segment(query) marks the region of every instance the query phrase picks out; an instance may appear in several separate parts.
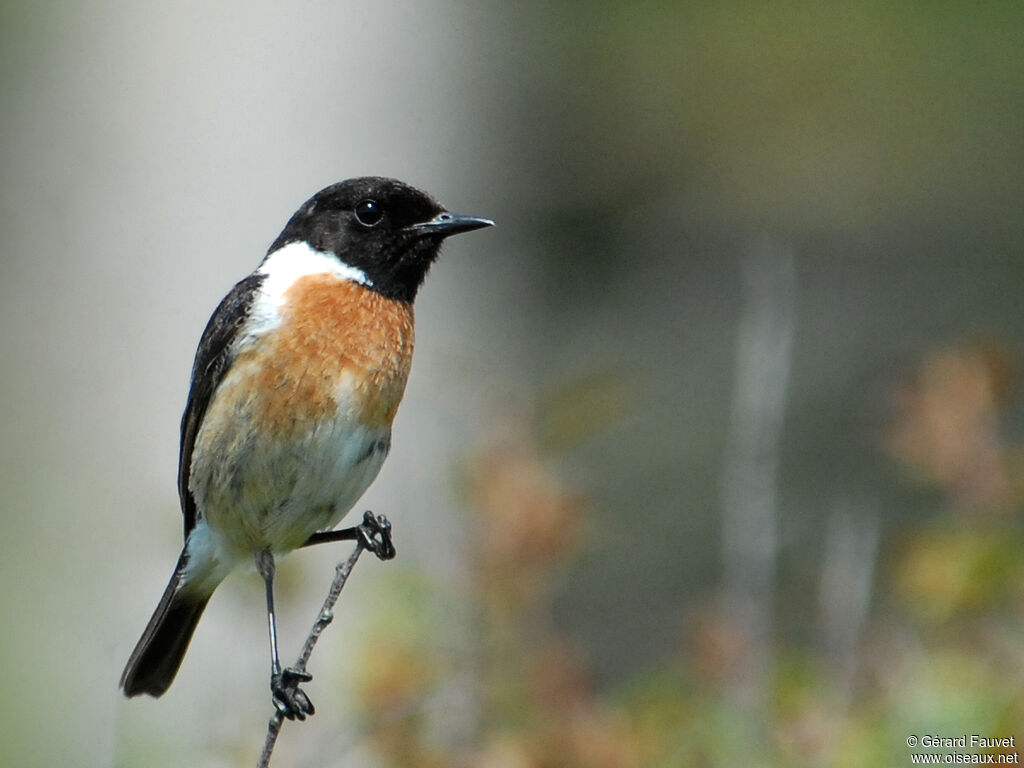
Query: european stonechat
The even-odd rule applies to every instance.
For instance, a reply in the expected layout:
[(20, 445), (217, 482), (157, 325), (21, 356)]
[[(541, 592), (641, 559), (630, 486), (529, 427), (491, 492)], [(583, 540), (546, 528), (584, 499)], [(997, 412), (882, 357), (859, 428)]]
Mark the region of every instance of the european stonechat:
[(376, 477), (390, 448), (392, 423), (406, 386), (413, 352), (413, 301), (446, 236), (493, 225), (491, 220), (451, 213), (426, 194), (395, 179), (368, 177), (345, 181), (323, 189), (297, 209), (256, 270), (229, 291), (209, 320), (196, 352), (187, 404), (181, 423), (178, 488), (184, 519), (185, 544), (167, 588), (119, 680), (126, 695), (162, 695), (172, 683), (202, 613), (216, 586), (237, 566), (255, 561), (265, 581), (271, 640), (271, 692), (278, 711), (291, 718), (312, 714), (312, 706), (297, 684), (309, 675), (281, 669), (276, 648), (273, 609), (274, 559), (337, 525)]

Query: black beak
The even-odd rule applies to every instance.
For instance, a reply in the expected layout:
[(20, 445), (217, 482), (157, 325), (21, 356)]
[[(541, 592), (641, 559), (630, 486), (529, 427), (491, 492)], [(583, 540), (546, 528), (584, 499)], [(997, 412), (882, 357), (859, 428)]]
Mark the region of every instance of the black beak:
[(493, 221), (488, 219), (449, 212), (442, 212), (430, 220), (412, 225), (408, 229), (419, 235), (431, 235), (444, 237), (495, 225)]

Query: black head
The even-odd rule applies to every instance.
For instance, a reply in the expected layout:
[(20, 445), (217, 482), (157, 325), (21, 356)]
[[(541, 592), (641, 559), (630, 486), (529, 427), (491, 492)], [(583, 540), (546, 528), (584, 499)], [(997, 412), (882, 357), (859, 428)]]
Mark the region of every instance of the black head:
[(430, 266), (437, 257), (442, 241), (450, 235), (492, 225), (490, 220), (451, 213), (428, 195), (397, 180), (378, 177), (363, 177), (344, 181), (323, 189), (300, 207), (270, 248), (268, 254), (292, 242), (305, 242), (318, 251), (334, 254), (343, 263), (362, 270), (374, 290), (390, 298), (412, 302)]

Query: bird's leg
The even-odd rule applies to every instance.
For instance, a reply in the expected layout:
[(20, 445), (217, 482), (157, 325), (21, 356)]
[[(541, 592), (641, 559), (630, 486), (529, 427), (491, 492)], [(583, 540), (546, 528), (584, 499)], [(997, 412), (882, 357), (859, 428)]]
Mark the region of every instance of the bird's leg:
[(362, 524), (353, 527), (337, 530), (314, 533), (301, 547), (305, 547), (317, 544), (349, 540), (358, 540), (362, 546), (382, 560), (388, 560), (394, 558), (396, 553), (391, 537), (391, 525), (388, 519), (383, 515), (377, 516), (370, 511), (364, 513)]
[(273, 593), (273, 581), (275, 573), (274, 555), (268, 550), (262, 550), (256, 554), (256, 566), (265, 583), (271, 658), (271, 680), (270, 684), (274, 706), (280, 714), (289, 719), (304, 720), (306, 716), (314, 714), (314, 708), (307, 696), (298, 686), (300, 682), (308, 682), (313, 676), (303, 669), (293, 668), (281, 668), (277, 643), (276, 624)]

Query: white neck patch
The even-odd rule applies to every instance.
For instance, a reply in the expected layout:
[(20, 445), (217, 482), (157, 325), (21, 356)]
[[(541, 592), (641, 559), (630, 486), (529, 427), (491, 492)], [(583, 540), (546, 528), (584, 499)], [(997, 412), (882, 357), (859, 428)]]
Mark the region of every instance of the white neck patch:
[(316, 250), (305, 242), (292, 242), (272, 252), (258, 269), (258, 273), (265, 276), (262, 286), (262, 293), (272, 300), (278, 300), (296, 280), (307, 275), (320, 274), (329, 274), (370, 287), (372, 283), (362, 270), (342, 262), (333, 254)]
[(335, 255), (316, 250), (305, 242), (292, 242), (270, 253), (258, 269), (256, 273), (264, 276), (257, 299), (253, 304), (245, 338), (249, 339), (278, 326), (280, 319), (279, 311), (284, 301), (284, 295), (298, 279), (309, 275), (328, 274), (363, 285), (372, 286), (372, 282), (363, 271), (340, 261)]

